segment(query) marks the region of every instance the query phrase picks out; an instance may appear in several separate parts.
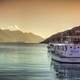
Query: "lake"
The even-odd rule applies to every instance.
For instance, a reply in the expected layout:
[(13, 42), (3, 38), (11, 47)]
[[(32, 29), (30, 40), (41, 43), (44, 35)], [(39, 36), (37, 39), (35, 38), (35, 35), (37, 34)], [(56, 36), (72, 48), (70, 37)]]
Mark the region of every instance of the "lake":
[(42, 44), (1, 44), (0, 47), (0, 80), (51, 80), (50, 64), (50, 63), (47, 53), (47, 49), (46, 45)]

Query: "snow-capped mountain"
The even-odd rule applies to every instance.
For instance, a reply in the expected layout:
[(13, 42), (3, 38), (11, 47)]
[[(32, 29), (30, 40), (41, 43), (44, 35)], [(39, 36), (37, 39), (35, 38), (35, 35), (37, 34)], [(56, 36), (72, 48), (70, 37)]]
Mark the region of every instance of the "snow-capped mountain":
[(22, 31), (22, 29), (16, 25), (12, 25), (14, 26), (0, 26), (0, 29), (5, 30), (16, 31), (17, 30)]
[(0, 43), (3, 42), (12, 42), (25, 43), (38, 43), (42, 41), (43, 39), (43, 38), (39, 36), (32, 33), (22, 32), (22, 30), (18, 27), (15, 25), (16, 26), (4, 27), (0, 27)]

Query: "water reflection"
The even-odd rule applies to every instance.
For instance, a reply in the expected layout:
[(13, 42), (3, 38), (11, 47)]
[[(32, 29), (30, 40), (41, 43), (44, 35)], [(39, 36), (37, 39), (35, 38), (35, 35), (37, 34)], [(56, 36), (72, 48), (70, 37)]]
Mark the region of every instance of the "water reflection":
[(55, 75), (55, 80), (80, 80), (80, 63), (67, 63), (63, 62), (65, 63), (54, 61), (52, 58), (51, 63), (51, 68), (53, 72), (53, 75)]

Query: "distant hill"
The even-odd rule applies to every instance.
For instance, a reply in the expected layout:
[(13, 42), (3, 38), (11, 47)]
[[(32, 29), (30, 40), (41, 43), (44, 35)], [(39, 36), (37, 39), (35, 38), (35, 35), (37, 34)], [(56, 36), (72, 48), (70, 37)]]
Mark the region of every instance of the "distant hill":
[(11, 42), (24, 43), (38, 43), (44, 40), (43, 39), (43, 38), (39, 36), (32, 33), (23, 33), (23, 32), (18, 30), (14, 31), (11, 31), (7, 29), (4, 30), (0, 29), (0, 43), (3, 42), (7, 43), (5, 42)]
[(70, 41), (72, 37), (72, 41), (70, 42), (74, 42), (76, 36), (76, 42), (80, 42), (80, 26), (78, 26), (73, 28), (72, 29), (61, 32), (58, 33), (53, 35), (41, 42), (42, 43), (44, 43), (55, 42), (53, 43), (57, 42), (61, 43), (62, 42), (68, 41), (68, 43), (70, 38)]

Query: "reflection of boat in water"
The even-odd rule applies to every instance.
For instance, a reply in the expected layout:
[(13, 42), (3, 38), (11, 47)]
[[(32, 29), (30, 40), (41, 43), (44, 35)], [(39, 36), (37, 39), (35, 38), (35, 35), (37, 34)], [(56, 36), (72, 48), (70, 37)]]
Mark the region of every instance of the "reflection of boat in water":
[(49, 43), (48, 48), (48, 52), (51, 56), (51, 67), (55, 70), (56, 74), (56, 80), (80, 80), (80, 44), (76, 44), (72, 43), (71, 44), (67, 43)]

